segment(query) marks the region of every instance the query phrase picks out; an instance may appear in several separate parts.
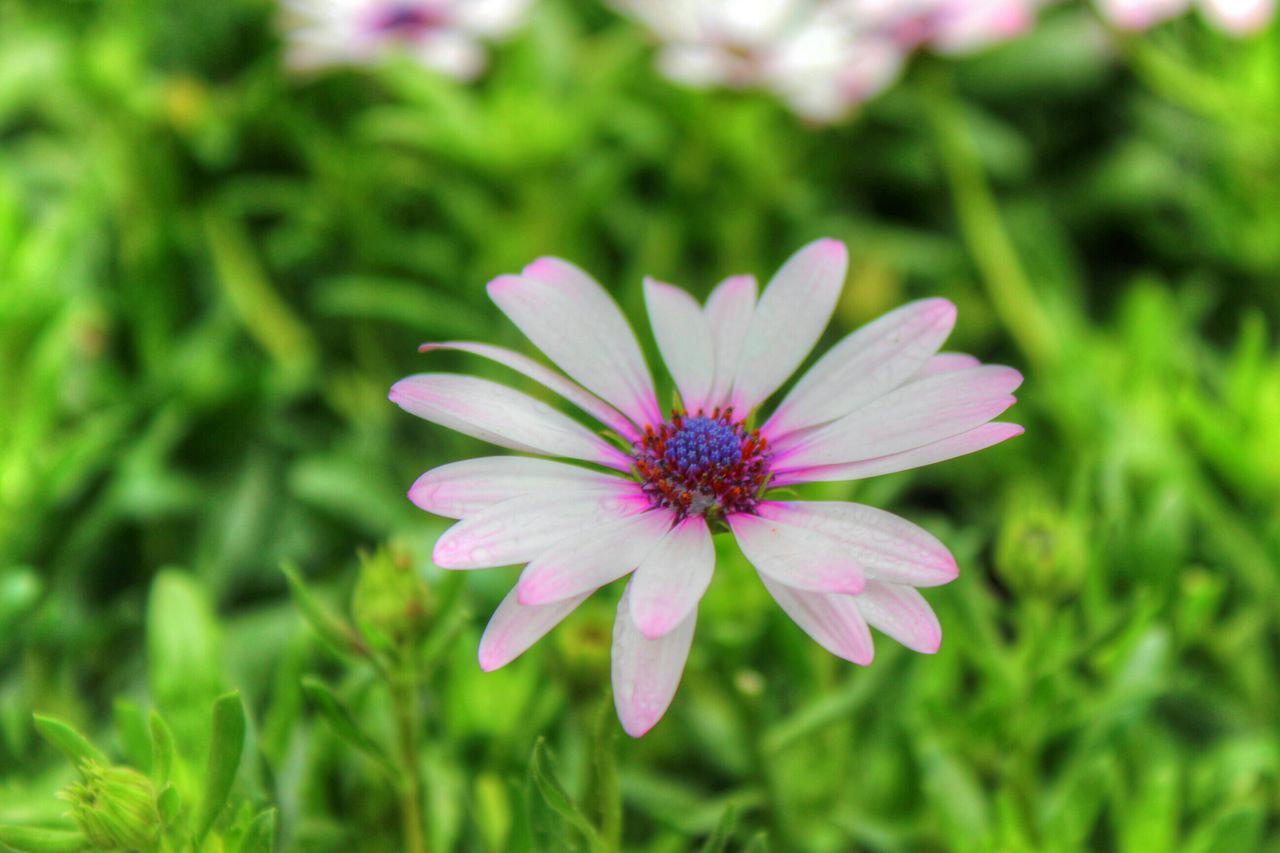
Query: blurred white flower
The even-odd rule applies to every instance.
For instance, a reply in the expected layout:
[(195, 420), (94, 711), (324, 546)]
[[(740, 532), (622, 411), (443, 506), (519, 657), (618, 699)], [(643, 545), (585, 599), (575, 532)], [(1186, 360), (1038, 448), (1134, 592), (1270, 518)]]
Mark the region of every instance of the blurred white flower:
[(892, 44), (860, 34), (836, 8), (836, 4), (814, 0), (619, 0), (617, 6), (646, 25), (663, 44), (657, 61), (662, 72), (673, 80), (698, 87), (762, 88), (774, 92), (800, 114), (816, 121), (833, 121), (892, 82), (901, 68), (903, 56)]
[[(1229, 35), (1242, 36), (1259, 31), (1269, 24), (1275, 14), (1275, 0), (1199, 0), (1198, 7), (1210, 24)], [(1104, 18), (1117, 27), (1132, 31), (1144, 30), (1187, 12), (1192, 4), (1191, 0), (1097, 0), (1097, 6)]]
[(1250, 34), (1264, 29), (1271, 21), (1275, 12), (1275, 0), (1201, 0), (1200, 5), (1202, 11), (1211, 24), (1227, 33), (1240, 36)]
[(533, 0), (282, 0), (286, 11), (287, 63), (294, 70), (310, 70), (334, 65), (374, 63), (393, 51), (407, 54), (425, 66), (462, 80), (474, 77), (484, 68), (486, 56), (482, 42), (507, 34), (522, 23)]
[(843, 15), (863, 32), (872, 32), (890, 40), (907, 50), (928, 47), (944, 53), (961, 53), (973, 51), (1022, 35), (1034, 24), (1036, 12), (1044, 0), (838, 0)]
[(644, 23), (662, 43), (657, 64), (669, 78), (691, 85), (766, 89), (776, 94), (800, 115), (815, 121), (835, 121), (895, 82), (912, 51), (926, 47), (947, 53), (972, 51), (1021, 34), (1032, 25), (1039, 0), (614, 0), (620, 9)]
[(1184, 13), (1190, 6), (1190, 0), (1097, 0), (1097, 7), (1105, 19), (1118, 28), (1134, 31), (1144, 30)]

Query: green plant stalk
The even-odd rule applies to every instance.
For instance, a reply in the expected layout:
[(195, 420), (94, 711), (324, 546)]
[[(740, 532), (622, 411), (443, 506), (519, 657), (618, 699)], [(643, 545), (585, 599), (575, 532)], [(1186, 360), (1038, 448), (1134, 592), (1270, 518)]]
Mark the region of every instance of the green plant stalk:
[(428, 850), (426, 817), (423, 807), (424, 789), (418, 752), (418, 718), (416, 700), (417, 684), (411, 667), (405, 666), (389, 680), (394, 710), (398, 758), (402, 766), (403, 776), (400, 785), (400, 807), (405, 853), (424, 853)]
[(978, 268), (988, 297), (1005, 328), (1028, 359), (1042, 368), (1053, 362), (1061, 350), (1059, 336), (1033, 289), (1000, 213), (994, 194), (981, 165), (971, 135), (947, 80), (939, 72), (929, 80), (924, 93), (925, 112), (953, 200), (963, 237)]
[[(773, 834), (773, 840), (782, 849), (793, 849), (799, 836), (794, 832), (787, 809), (783, 783), (776, 770), (777, 764), (769, 750), (768, 735), (761, 718), (761, 709), (752, 697), (743, 697), (743, 718), (751, 751), (751, 767), (757, 783), (764, 794), (768, 818)], [(728, 689), (735, 689), (730, 682)]]

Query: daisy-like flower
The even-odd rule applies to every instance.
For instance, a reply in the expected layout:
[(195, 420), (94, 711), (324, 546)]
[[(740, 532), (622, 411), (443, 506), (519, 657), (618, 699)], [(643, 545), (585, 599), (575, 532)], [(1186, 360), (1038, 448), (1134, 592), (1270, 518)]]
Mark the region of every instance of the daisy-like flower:
[(1033, 24), (1037, 7), (1043, 0), (614, 0), (621, 9), (645, 23), (662, 43), (657, 64), (669, 78), (690, 85), (765, 89), (775, 93), (800, 115), (820, 123), (839, 119), (895, 82), (912, 52), (925, 47), (945, 53), (966, 53), (1021, 35)]
[(657, 65), (668, 78), (695, 87), (719, 86), (737, 89), (761, 89), (773, 92), (801, 116), (820, 123), (836, 120), (892, 84), (901, 71), (906, 54), (890, 40), (870, 36), (857, 29), (831, 0), (615, 0), (618, 7), (647, 26), (661, 43)]
[[(1200, 0), (1197, 4), (1202, 14), (1211, 25), (1229, 35), (1242, 37), (1258, 32), (1269, 25), (1275, 14), (1275, 0)], [(1097, 6), (1104, 18), (1118, 28), (1133, 31), (1145, 30), (1185, 13), (1192, 7), (1192, 0), (1097, 0)]]
[(618, 715), (626, 732), (638, 738), (659, 720), (672, 701), (691, 646), (698, 604), (713, 577), (715, 531), (730, 531), (770, 594), (797, 624), (831, 653), (865, 666), (873, 659), (870, 625), (918, 652), (933, 653), (941, 641), (940, 623), (917, 588), (942, 585), (957, 577), (957, 564), (944, 545), (924, 529), (884, 511), (856, 503), (783, 499), (771, 490), (808, 482), (852, 480), (910, 469), (980, 450), (1022, 433), (1021, 426), (991, 421), (1013, 404), (1022, 376), (1010, 367), (983, 365), (969, 355), (937, 352), (956, 321), (954, 305), (936, 297), (908, 304), (848, 335), (809, 369), (757, 427), (755, 416), (810, 354), (834, 311), (848, 267), (844, 244), (825, 238), (802, 248), (780, 269), (759, 297), (753, 276), (734, 276), (717, 286), (704, 306), (673, 285), (646, 279), (645, 296), (655, 339), (679, 392), (679, 407), (662, 410), (638, 340), (616, 303), (587, 273), (562, 260), (544, 258), (487, 285), (496, 304), (564, 374), (508, 349), (477, 343), (426, 344), (422, 350), (455, 350), (491, 359), (541, 383), (603, 424), (612, 440), (528, 395), (482, 378), (444, 373), (418, 374), (394, 384), (389, 398), (410, 413), (528, 456), (495, 456), (447, 464), (422, 475), (408, 492), (412, 502), (431, 513), (460, 520), (437, 540), (433, 561), (446, 569), (473, 569), (525, 564), (517, 584), (494, 613), (480, 643), (479, 662), (485, 671), (501, 667), (520, 655), (599, 588), (630, 575), (616, 614), (612, 651), (612, 679)]
[(482, 42), (504, 36), (522, 23), (533, 0), (282, 0), (286, 14), (284, 26), (287, 38), (287, 65), (296, 70), (309, 70), (336, 65), (375, 63), (394, 51), (406, 53), (425, 66), (460, 79), (471, 79), (484, 68), (486, 56)]
[(1033, 26), (1038, 8), (1045, 0), (837, 0), (843, 13), (861, 30), (892, 41), (905, 51), (928, 48), (944, 53), (969, 53), (1022, 35)]

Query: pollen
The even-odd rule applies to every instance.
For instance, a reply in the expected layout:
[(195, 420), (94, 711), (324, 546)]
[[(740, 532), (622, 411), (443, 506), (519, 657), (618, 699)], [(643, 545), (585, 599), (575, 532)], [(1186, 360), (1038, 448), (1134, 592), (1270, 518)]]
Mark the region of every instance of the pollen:
[(633, 456), (636, 472), (653, 506), (674, 509), (680, 518), (698, 514), (711, 518), (754, 509), (767, 480), (771, 453), (763, 436), (733, 418), (733, 409), (718, 409), (690, 414), (676, 410), (668, 422), (656, 427), (647, 427), (643, 436), (634, 445)]

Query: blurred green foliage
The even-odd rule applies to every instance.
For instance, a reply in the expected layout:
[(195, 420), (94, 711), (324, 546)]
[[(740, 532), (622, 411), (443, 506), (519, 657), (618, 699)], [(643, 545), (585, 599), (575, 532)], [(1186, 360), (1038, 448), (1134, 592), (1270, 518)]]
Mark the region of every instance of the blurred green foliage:
[[(77, 832), (54, 793), (75, 777), (49, 727), (83, 731), (109, 763), (174, 780), (185, 830), (230, 849), (402, 850), (403, 737), (410, 735), (430, 849), (653, 849), (1258, 850), (1280, 844), (1280, 135), (1280, 30), (1232, 43), (1186, 19), (1139, 40), (1110, 37), (1076, 4), (1053, 9), (1031, 37), (967, 61), (926, 60), (854, 123), (813, 130), (762, 97), (681, 91), (657, 77), (637, 31), (595, 4), (546, 0), (481, 83), (467, 88), (400, 63), (306, 79), (285, 76), (266, 0), (58, 2), (0, 4), (0, 824), (59, 845)], [(483, 283), (544, 253), (570, 258), (604, 280), (639, 325), (642, 274), (682, 283), (701, 295), (727, 273), (767, 274), (798, 245), (823, 234), (849, 242), (854, 266), (830, 339), (908, 298), (936, 293), (961, 306), (954, 347), (1023, 368), (1022, 438), (986, 453), (916, 472), (810, 492), (885, 506), (934, 530), (958, 555), (961, 579), (929, 594), (947, 633), (939, 655), (920, 658), (882, 639), (874, 666), (862, 670), (828, 656), (783, 618), (726, 540), (681, 690), (665, 722), (639, 743), (619, 736), (605, 695), (612, 604), (602, 594), (512, 666), (483, 675), (474, 661), (479, 629), (515, 575), (504, 571), (444, 577), (426, 559), (443, 522), (416, 511), (402, 493), (422, 469), (481, 450), (477, 443), (410, 419), (385, 401), (388, 385), (428, 361), (538, 388), (464, 356), (415, 354), (421, 340), (469, 338), (526, 346), (483, 296)], [(408, 586), (392, 566), (360, 569), (355, 552), (387, 542), (426, 582), (421, 612), (387, 608)], [(222, 694), (243, 693), (248, 737), (239, 769), (217, 759), (237, 737)]]

